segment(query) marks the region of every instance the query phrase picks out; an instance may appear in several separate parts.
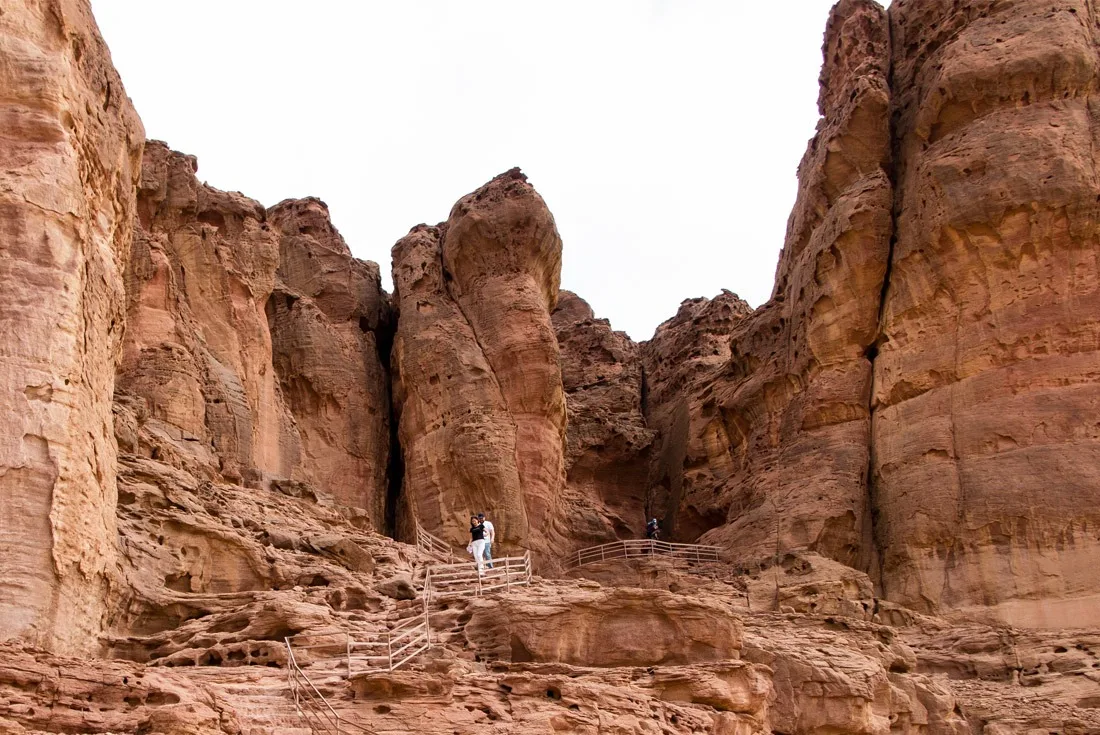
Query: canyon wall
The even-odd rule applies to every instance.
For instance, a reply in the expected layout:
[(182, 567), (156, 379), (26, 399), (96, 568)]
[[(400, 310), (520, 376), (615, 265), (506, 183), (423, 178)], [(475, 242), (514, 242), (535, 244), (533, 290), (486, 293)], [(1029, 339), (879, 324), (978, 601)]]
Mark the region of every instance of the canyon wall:
[(1095, 418), (1100, 399), (1100, 264), (1097, 259), (1099, 110), (1096, 99), (1100, 13), (1092, 2), (1078, 1), (955, 4), (898, 0), (891, 8), (896, 165), (896, 233), (874, 381), (874, 480), (877, 542), (883, 553), (883, 594), (918, 609), (952, 609), (1026, 625), (1095, 625), (1100, 623), (1100, 584), (1093, 570), (1100, 555), (1100, 476), (1100, 432)]
[(750, 567), (791, 550), (812, 550), (872, 573), (883, 597), (915, 608), (1032, 626), (1096, 624), (1100, 590), (1089, 568), (1100, 555), (1095, 534), (1099, 485), (1094, 472), (1100, 437), (1089, 417), (1098, 405), (1097, 369), (1096, 114), (1090, 95), (1097, 82), (1096, 9), (1086, 2), (947, 3), (897, 1), (887, 13), (870, 1), (842, 0), (833, 10), (826, 32), (818, 130), (799, 168), (799, 188), (771, 300), (751, 314), (713, 321), (711, 302), (690, 302), (644, 346), (650, 426), (661, 430), (660, 447), (650, 478), (650, 499), (677, 538), (719, 542)]
[(30, 0), (4, 6), (0, 19), (0, 237), (0, 453), (0, 639), (16, 637), (59, 651), (81, 653), (97, 651), (116, 554), (115, 494), (116, 450), (112, 429), (111, 400), (125, 319), (123, 273), (127, 261), (144, 134), (85, 2)]
[(670, 520), (666, 525), (678, 539), (707, 541), (729, 548), (743, 564), (757, 562), (789, 549), (810, 549), (854, 566), (863, 561), (867, 528), (871, 364), (867, 352), (875, 341), (880, 297), (891, 235), (891, 184), (885, 168), (890, 156), (888, 109), (889, 38), (886, 14), (874, 3), (843, 1), (833, 11), (826, 32), (819, 107), (823, 117), (799, 167), (799, 194), (790, 220), (771, 301), (751, 313), (730, 293), (711, 301), (685, 302), (676, 318), (664, 324), (643, 350), (649, 391), (647, 416), (662, 429), (661, 450), (651, 480), (655, 511)]
[(598, 544), (621, 538), (640, 538), (644, 533), (648, 466), (656, 432), (648, 427), (643, 412), (643, 381), (639, 347), (625, 333), (613, 331), (607, 319), (597, 319), (588, 303), (575, 294), (562, 290), (551, 316), (561, 354), (562, 381), (566, 396), (567, 424), (565, 451), (566, 482), (564, 500), (571, 542), (580, 545)]
[(381, 289), (377, 265), (356, 260), (329, 221), (325, 204), (315, 199), (286, 201), (269, 210), (241, 194), (223, 192), (198, 182), (196, 158), (171, 151), (154, 140), (146, 146), (138, 204), (139, 219), (127, 272), (128, 328), (118, 380), (118, 412), (122, 447), (200, 476), (261, 488), (281, 479), (304, 483), (338, 503), (364, 509), (371, 527), (384, 531), (389, 435), (389, 395), (379, 344), (389, 341), (389, 305)]

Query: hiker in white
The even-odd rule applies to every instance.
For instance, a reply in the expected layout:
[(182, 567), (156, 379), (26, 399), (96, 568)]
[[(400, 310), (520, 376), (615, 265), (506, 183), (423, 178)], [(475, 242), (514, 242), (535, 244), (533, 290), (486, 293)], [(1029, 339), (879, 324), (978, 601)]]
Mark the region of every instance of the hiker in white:
[(470, 524), (471, 542), (468, 548), (473, 557), (476, 564), (479, 576), (483, 576), (485, 548), (487, 544), (486, 537), (486, 527), (477, 516), (470, 516)]
[(477, 515), (478, 520), (484, 525), (485, 531), (485, 535), (484, 560), (490, 569), (493, 568), (491, 548), (495, 540), (495, 529), (493, 523), (485, 518), (484, 512)]

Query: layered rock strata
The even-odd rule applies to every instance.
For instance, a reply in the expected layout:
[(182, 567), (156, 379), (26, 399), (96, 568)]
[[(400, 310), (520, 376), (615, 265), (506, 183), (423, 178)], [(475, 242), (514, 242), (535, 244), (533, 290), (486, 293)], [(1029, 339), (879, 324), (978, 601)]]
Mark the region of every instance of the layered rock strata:
[(110, 60), (85, 1), (28, 1), (5, 5), (0, 17), (0, 242), (0, 440), (0, 640), (15, 637), (66, 653), (96, 652), (116, 557), (115, 489), (116, 449), (112, 430), (111, 401), (125, 318), (123, 274), (127, 262), (144, 132)]
[(388, 297), (382, 289), (378, 264), (353, 258), (350, 249), (330, 221), (327, 206), (317, 198), (284, 201), (267, 212), (271, 225), (280, 232), (280, 254), (276, 289), (267, 306), (275, 369), (299, 437), (299, 464), (292, 477), (329, 492), (340, 503), (368, 510), (375, 530), (385, 530), (390, 444), (389, 353), (393, 328)]
[(127, 277), (129, 327), (118, 381), (120, 424), (134, 423), (134, 429), (121, 431), (123, 449), (160, 459), (201, 477), (260, 487), (281, 480), (304, 482), (342, 504), (362, 508), (375, 529), (384, 529), (389, 435), (389, 395), (381, 348), (389, 339), (388, 301), (381, 289), (377, 265), (354, 260), (319, 200), (286, 201), (268, 211), (243, 195), (218, 191), (196, 180), (196, 160), (152, 141), (146, 148), (138, 207), (140, 216)]
[(951, 4), (900, 0), (891, 7), (896, 164), (896, 233), (874, 381), (874, 481), (877, 541), (883, 555), (883, 595), (921, 610), (952, 609), (1029, 626), (1100, 625), (1100, 584), (1093, 570), (1100, 553), (1096, 529), (1100, 521), (1100, 435), (1093, 417), (1100, 402), (1100, 265), (1097, 261), (1097, 113), (1093, 92), (1098, 82), (1097, 8), (1083, 1)]
[[(663, 428), (661, 457), (653, 480), (673, 533), (682, 538), (701, 538), (734, 549), (745, 562), (772, 556), (781, 549), (811, 549), (849, 564), (862, 563), (868, 495), (866, 480), (870, 449), (870, 361), (866, 352), (875, 342), (879, 303), (891, 235), (892, 187), (885, 168), (890, 156), (888, 112), (889, 35), (885, 13), (873, 3), (843, 1), (834, 8), (826, 34), (819, 106), (823, 117), (799, 168), (800, 191), (789, 224), (772, 299), (750, 315), (709, 303), (685, 304), (677, 318), (663, 325), (645, 349), (647, 379), (651, 385), (648, 414)], [(718, 340), (694, 339), (696, 334), (711, 334), (714, 309), (722, 308)], [(685, 361), (685, 343), (700, 357)]]
[(395, 405), (400, 414), (399, 435), (404, 458), (403, 500), (407, 504), (406, 527), (414, 517), (455, 544), (466, 544), (469, 514), (489, 510), (504, 545), (548, 548), (548, 539), (560, 534), (557, 507), (564, 481), (565, 400), (550, 313), (557, 299), (562, 244), (546, 205), (517, 169), (499, 176), (456, 203), (447, 222), (435, 227), (417, 226), (393, 248), (395, 299), (399, 314), (392, 359)]
[(623, 537), (641, 537), (644, 530), (649, 457), (656, 432), (648, 428), (642, 412), (643, 382), (638, 347), (625, 333), (614, 331), (606, 319), (596, 319), (591, 307), (575, 293), (562, 290), (551, 316), (561, 356), (562, 382), (566, 394), (567, 422), (565, 453), (566, 478), (565, 503), (572, 541), (581, 544), (597, 544)]
[(701, 372), (678, 356), (674, 334), (704, 350), (711, 328), (688, 307), (643, 348), (649, 392), (647, 415), (661, 434), (650, 499), (677, 536), (719, 542), (750, 563), (794, 549), (810, 550), (871, 572), (882, 596), (925, 611), (949, 611), (1032, 626), (1095, 622), (1098, 590), (1089, 566), (1096, 557), (1096, 483), (1093, 473), (1099, 438), (1087, 417), (1097, 403), (1095, 301), (1097, 297), (1095, 135), (1089, 93), (1096, 83), (1095, 10), (1088, 4), (896, 2), (887, 13), (869, 1), (843, 0), (833, 10), (825, 40), (819, 128), (799, 169), (800, 185), (771, 301), (728, 330), (730, 355)]

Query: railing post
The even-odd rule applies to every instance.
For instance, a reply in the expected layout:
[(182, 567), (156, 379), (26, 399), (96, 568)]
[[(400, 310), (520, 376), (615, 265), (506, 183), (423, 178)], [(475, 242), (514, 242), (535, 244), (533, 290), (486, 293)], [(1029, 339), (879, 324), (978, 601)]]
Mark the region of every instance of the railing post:
[(393, 664), (392, 653), (392, 632), (387, 632), (387, 659), (388, 661), (387, 670), (391, 672), (394, 670)]
[(425, 597), (424, 608), (425, 634), (428, 646), (431, 647), (431, 632), (429, 610), (427, 603), (427, 599)]
[(510, 576), (509, 561), (509, 557), (505, 557), (505, 571), (506, 589), (510, 589)]

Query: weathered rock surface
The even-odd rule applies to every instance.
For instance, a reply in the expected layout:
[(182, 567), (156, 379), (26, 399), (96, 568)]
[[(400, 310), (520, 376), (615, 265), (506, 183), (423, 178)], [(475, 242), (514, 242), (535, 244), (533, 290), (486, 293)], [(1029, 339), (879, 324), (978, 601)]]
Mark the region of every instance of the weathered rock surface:
[(299, 437), (299, 464), (291, 476), (330, 493), (338, 502), (368, 510), (375, 529), (385, 530), (390, 444), (389, 353), (393, 329), (388, 298), (382, 289), (378, 264), (353, 258), (347, 244), (332, 225), (325, 204), (317, 199), (287, 200), (268, 211), (269, 221), (281, 233), (277, 290), (266, 306), (272, 336), (274, 365)]
[(393, 353), (394, 397), (400, 416), (399, 434), (404, 457), (404, 498), (410, 515), (454, 544), (466, 544), (469, 514), (488, 509), (504, 545), (549, 549), (549, 539), (561, 536), (559, 506), (564, 480), (565, 401), (550, 314), (557, 298), (562, 244), (546, 205), (517, 169), (499, 176), (456, 203), (447, 222), (436, 227), (418, 226), (393, 250), (395, 294), (399, 317)]
[(737, 659), (741, 643), (741, 630), (731, 608), (710, 600), (700, 601), (662, 591), (619, 588), (603, 591), (548, 585), (518, 597), (474, 602), (466, 611), (471, 617), (466, 626), (466, 638), (480, 656), (518, 663), (526, 662), (553, 663), (600, 667), (676, 665)]
[(111, 400), (124, 321), (123, 271), (127, 261), (144, 132), (110, 60), (85, 1), (28, 1), (5, 5), (0, 15), (0, 270), (4, 285), (0, 290), (0, 640), (15, 637), (57, 650), (75, 653), (96, 651), (115, 560), (115, 443), (112, 436)]
[(768, 558), (781, 550), (808, 549), (853, 565), (861, 564), (868, 496), (866, 480), (870, 448), (870, 362), (865, 352), (875, 342), (878, 308), (891, 234), (891, 184), (884, 168), (890, 157), (888, 106), (889, 37), (885, 12), (872, 3), (844, 1), (835, 6), (826, 33), (820, 107), (823, 118), (799, 168), (800, 186), (770, 302), (746, 317), (730, 294), (714, 302), (687, 302), (644, 348), (651, 424), (662, 428), (661, 451), (653, 478), (655, 511), (665, 508), (666, 526), (678, 538), (701, 538), (734, 549), (743, 562)]
[[(342, 720), (381, 732), (846, 733), (934, 735), (1100, 732), (1096, 492), (1097, 212), (1092, 91), (1097, 81), (1096, 7), (1079, 0), (956, 3), (896, 0), (888, 14), (868, 0), (841, 0), (826, 31), (819, 129), (806, 154), (772, 300), (754, 312), (731, 293), (686, 302), (646, 345), (634, 345), (558, 284), (561, 244), (548, 209), (517, 169), (461, 199), (445, 224), (417, 227), (393, 249), (398, 327), (374, 265), (354, 260), (319, 199), (288, 200), (272, 208), (198, 183), (195, 160), (151, 142), (134, 199), (143, 135), (82, 2), (26, 2), (0, 10), (1, 160), (0, 382), (6, 439), (0, 440), (0, 616), (6, 642), (0, 644), (0, 733), (307, 733), (288, 695), (286, 643)], [(571, 547), (638, 533), (646, 514), (663, 515), (672, 536), (722, 543), (727, 561), (700, 564), (664, 556), (587, 565), (531, 587), (425, 598), (425, 555), (373, 532), (419, 519), (460, 547), (473, 511), (489, 510), (505, 548), (530, 547), (546, 571)], [(351, 645), (427, 619), (434, 644), (399, 671), (368, 673)]]
[(900, 2), (890, 8), (897, 159), (896, 233), (874, 381), (874, 482), (877, 542), (883, 553), (882, 590), (888, 598), (922, 610), (949, 609), (1026, 626), (1100, 625), (1100, 580), (1095, 573), (1100, 547), (1095, 529), (1100, 521), (1100, 433), (1093, 418), (1099, 405), (1100, 265), (1097, 261), (1097, 112), (1092, 91), (1097, 86), (1097, 8), (1086, 2), (973, 3), (963, 10), (944, 2)]
[(800, 186), (771, 301), (729, 329), (730, 358), (719, 345), (711, 366), (684, 357), (675, 340), (705, 349), (715, 331), (690, 303), (644, 347), (649, 425), (661, 431), (650, 501), (676, 537), (721, 543), (750, 564), (794, 550), (812, 551), (867, 571), (879, 586), (879, 595), (914, 608), (1042, 627), (1096, 622), (1100, 590), (1090, 569), (1100, 554), (1094, 532), (1098, 487), (1093, 471), (1100, 439), (1087, 417), (1097, 404), (1097, 329), (1091, 305), (1099, 297), (1094, 231), (1097, 215), (1093, 112), (1088, 93), (1096, 84), (1095, 10), (1085, 4), (898, 2), (886, 13), (869, 1), (846, 0), (835, 7), (826, 34), (819, 129), (800, 167)]
[(129, 325), (118, 383), (121, 422), (133, 425), (122, 436), (123, 449), (153, 456), (199, 476), (258, 487), (283, 479), (307, 483), (341, 503), (365, 509), (374, 528), (384, 529), (389, 435), (389, 395), (383, 361), (390, 328), (387, 303), (375, 264), (355, 260), (328, 218), (327, 210), (319, 200), (286, 201), (267, 212), (260, 204), (239, 194), (219, 191), (196, 181), (196, 160), (152, 141), (146, 148), (138, 207), (141, 217), (127, 274)]
[(566, 394), (567, 426), (565, 453), (566, 477), (565, 500), (571, 540), (582, 545), (601, 543), (624, 537), (640, 537), (644, 533), (649, 457), (655, 433), (647, 427), (642, 411), (643, 380), (638, 347), (625, 333), (613, 331), (607, 319), (596, 319), (590, 306), (576, 294), (562, 290), (551, 316), (561, 355), (562, 383)]
[[(645, 415), (647, 426), (658, 432), (648, 478), (647, 516), (661, 518), (664, 537), (693, 540), (707, 530), (724, 522), (727, 516), (722, 497), (716, 497), (712, 487), (720, 480), (714, 475), (729, 451), (724, 429), (714, 422), (713, 404), (703, 408), (699, 400), (710, 395), (716, 371), (730, 359), (730, 339), (736, 325), (751, 313), (751, 307), (727, 290), (713, 299), (700, 298), (685, 300), (675, 316), (658, 327), (652, 339), (641, 345), (641, 356), (645, 377)], [(694, 487), (705, 489), (705, 494), (695, 495)]]

